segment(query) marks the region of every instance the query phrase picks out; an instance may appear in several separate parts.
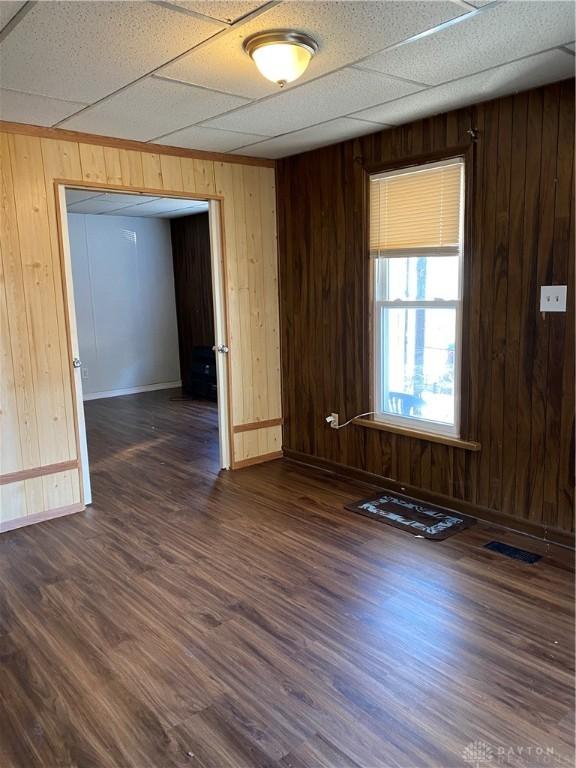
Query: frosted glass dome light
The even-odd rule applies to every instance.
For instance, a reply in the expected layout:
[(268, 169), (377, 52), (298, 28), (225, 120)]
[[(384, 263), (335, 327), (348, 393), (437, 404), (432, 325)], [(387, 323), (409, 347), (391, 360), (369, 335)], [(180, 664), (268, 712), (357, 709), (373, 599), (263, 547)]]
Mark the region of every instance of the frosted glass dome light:
[(243, 48), (253, 60), (261, 74), (266, 78), (282, 87), (300, 77), (308, 67), (311, 59), (318, 49), (317, 43), (305, 34), (287, 31), (259, 33), (250, 37), (244, 41)]

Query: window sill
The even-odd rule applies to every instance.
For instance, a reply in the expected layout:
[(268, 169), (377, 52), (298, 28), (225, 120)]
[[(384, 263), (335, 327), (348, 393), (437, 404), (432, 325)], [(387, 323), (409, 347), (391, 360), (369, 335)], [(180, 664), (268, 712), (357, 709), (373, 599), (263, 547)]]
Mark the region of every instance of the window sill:
[(481, 451), (481, 444), (477, 442), (465, 440), (447, 435), (416, 430), (390, 424), (370, 418), (361, 418), (354, 421), (354, 424), (360, 426), (402, 435), (416, 439), (426, 440), (426, 441), (444, 444), (466, 450), (473, 451)]

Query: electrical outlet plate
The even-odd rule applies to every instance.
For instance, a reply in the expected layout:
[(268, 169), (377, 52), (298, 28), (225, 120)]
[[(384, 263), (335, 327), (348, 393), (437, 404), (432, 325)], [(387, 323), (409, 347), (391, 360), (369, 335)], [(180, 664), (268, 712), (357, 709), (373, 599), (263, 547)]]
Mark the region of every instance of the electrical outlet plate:
[(566, 312), (567, 286), (563, 285), (554, 285), (552, 286), (541, 286), (540, 309), (541, 312)]
[(330, 427), (334, 429), (338, 428), (339, 422), (339, 414), (334, 412), (330, 414), (331, 418)]

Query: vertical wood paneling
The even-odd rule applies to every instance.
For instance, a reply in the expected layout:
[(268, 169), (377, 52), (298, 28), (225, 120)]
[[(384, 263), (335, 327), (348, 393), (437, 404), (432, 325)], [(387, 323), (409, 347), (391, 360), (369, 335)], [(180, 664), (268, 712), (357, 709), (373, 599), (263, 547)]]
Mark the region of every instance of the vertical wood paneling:
[[(564, 439), (560, 440), (559, 455), (558, 520), (558, 527), (564, 530), (569, 530), (574, 510), (573, 505), (575, 483), (575, 444), (574, 439), (575, 429), (575, 395), (574, 382), (575, 376), (574, 361), (566, 361), (562, 353), (563, 364), (562, 369), (562, 384), (561, 407), (560, 435), (572, 435), (570, 440)], [(570, 220), (569, 249), (576, 239), (574, 201), (571, 203)], [(572, 257), (568, 262), (567, 277), (567, 285), (572, 286), (576, 285), (575, 261)], [(574, 291), (569, 291), (567, 305), (568, 318), (574, 318), (576, 312)], [(570, 334), (570, 324), (565, 330), (565, 345), (570, 345), (572, 341)]]
[(540, 190), (540, 209), (538, 233), (538, 254), (535, 272), (536, 278), (535, 294), (532, 315), (532, 331), (535, 341), (531, 363), (532, 369), (530, 468), (529, 499), (529, 515), (531, 519), (542, 520), (543, 508), (546, 420), (546, 403), (548, 395), (547, 364), (550, 330), (552, 323), (557, 327), (554, 315), (542, 316), (537, 310), (539, 303), (539, 287), (551, 283), (553, 260), (554, 216), (557, 183), (556, 174), (556, 163), (558, 148), (559, 85), (553, 85), (544, 90), (543, 99), (541, 171)]
[(511, 167), (511, 151), (513, 120), (513, 97), (502, 100), (499, 104), (499, 122), (498, 127), (495, 225), (492, 269), (493, 317), (491, 347), (490, 419), (489, 426), (490, 452), (490, 466), (489, 470), (490, 486), (487, 506), (494, 509), (502, 509), (502, 493), (504, 394), (506, 361), (506, 325), (508, 305), (508, 249)]
[(0, 486), (0, 523), (5, 523), (9, 521), (25, 517), (30, 514), (35, 514), (43, 509), (44, 500), (42, 484), (42, 478), (36, 478), (17, 482), (6, 485)]
[(526, 184), (526, 156), (528, 95), (524, 93), (515, 98), (512, 121), (512, 134), (518, 151), (511, 153), (510, 219), (509, 226), (514, 235), (510, 240), (508, 248), (508, 273), (507, 277), (508, 297), (508, 305), (515, 309), (507, 312), (505, 340), (506, 348), (506, 367), (504, 381), (503, 402), (507, 404), (504, 410), (502, 481), (502, 509), (513, 509), (515, 500), (515, 471), (517, 455), (518, 403), (517, 394), (518, 390), (521, 330), (521, 314), (519, 309), (522, 305), (522, 289), (525, 270), (523, 218), (524, 212), (524, 191)]
[[(261, 337), (264, 323), (262, 308), (263, 290), (263, 254), (257, 209), (258, 203), (256, 196), (258, 194), (255, 179), (257, 169), (250, 168), (247, 173), (242, 172), (242, 207), (244, 211), (243, 221), (246, 227), (246, 248), (243, 252), (245, 272), (243, 276), (244, 290), (246, 301), (246, 331), (240, 343), (244, 348), (248, 339), (257, 339)], [(253, 351), (254, 364), (251, 368), (251, 380), (247, 409), (250, 414), (262, 413), (265, 397), (265, 358), (266, 352), (264, 344), (258, 344)]]
[(532, 326), (537, 296), (537, 276), (536, 271), (538, 234), (540, 214), (540, 184), (542, 141), (542, 114), (543, 92), (539, 90), (528, 93), (527, 137), (526, 168), (526, 182), (524, 192), (524, 213), (522, 234), (524, 258), (524, 266), (522, 276), (522, 293), (519, 311), (521, 332), (518, 361), (519, 371), (517, 401), (518, 411), (516, 453), (517, 457), (514, 472), (516, 488), (514, 511), (520, 517), (529, 517), (531, 462), (530, 440), (531, 430), (531, 395), (532, 365), (534, 350), (534, 331)]
[[(467, 398), (462, 402), (461, 419), (464, 429), (463, 434), (468, 436), (480, 434), (479, 421), (480, 407), (483, 397), (479, 372), (481, 368), (481, 319), (484, 309), (482, 302), (481, 280), (484, 257), (484, 228), (482, 222), (483, 189), (485, 185), (484, 162), (483, 151), (484, 143), (477, 142), (474, 147), (471, 162), (466, 171), (472, 174), (472, 197), (467, 201), (471, 235), (471, 241), (468, 245), (470, 251), (466, 260), (464, 280), (464, 311), (463, 338), (467, 338), (468, 343), (464, 353), (463, 381), (467, 382), (466, 390)], [(468, 454), (464, 457), (466, 497), (473, 504), (478, 502), (480, 467), (480, 456)], [(485, 138), (485, 109), (475, 108), (470, 112), (470, 123), (478, 132), (479, 137)]]
[(242, 184), (241, 169), (227, 164), (217, 163), (215, 167), (216, 192), (225, 196), (224, 209), (224, 240), (227, 257), (226, 264), (226, 273), (229, 327), (229, 358), (232, 381), (242, 382), (233, 394), (232, 409), (232, 424), (240, 424), (250, 420), (243, 417), (249, 410), (251, 393), (252, 369), (243, 373), (241, 367), (241, 347), (242, 339), (248, 339), (249, 306), (247, 302), (247, 291), (245, 283), (246, 269), (245, 265), (246, 239), (245, 224), (241, 219), (243, 189)]
[[(498, 102), (489, 102), (484, 108), (485, 116), (484, 129), (479, 150), (483, 155), (485, 183), (478, 192), (482, 195), (482, 204), (478, 226), (483, 232), (483, 251), (482, 269), (479, 281), (481, 297), (485, 297), (492, 291), (495, 244), (496, 202), (496, 184), (498, 169), (498, 149), (499, 115)], [(487, 507), (489, 503), (492, 478), (490, 474), (491, 466), (490, 462), (492, 446), (491, 425), (491, 400), (492, 368), (486, 363), (491, 359), (492, 347), (492, 329), (494, 321), (494, 313), (487, 312), (484, 298), (481, 306), (479, 348), (481, 365), (478, 371), (480, 397), (478, 405), (478, 430), (476, 438), (482, 445), (482, 450), (479, 456), (477, 503)], [(467, 268), (473, 268), (468, 259)], [(494, 151), (487, 151), (487, 147), (492, 147)]]
[(41, 464), (51, 464), (72, 459), (68, 437), (66, 397), (70, 382), (63, 379), (57, 305), (62, 299), (62, 287), (54, 283), (57, 270), (52, 253), (40, 138), (12, 135), (9, 141), (21, 258), (31, 357), (36, 419), (38, 426)]
[(140, 187), (144, 186), (143, 170), (142, 163), (142, 154), (132, 150), (119, 149), (121, 176), (122, 184), (126, 186)]
[(282, 431), (280, 426), (268, 427), (247, 432), (237, 433), (233, 435), (234, 445), (234, 454), (237, 461), (240, 461), (279, 452), (282, 446)]
[(181, 158), (181, 162), (182, 182), (184, 191), (193, 192), (197, 194), (215, 194), (215, 188), (214, 165), (213, 161), (207, 161), (188, 158)]
[[(71, 158), (79, 151), (73, 143), (66, 149), (40, 139), (3, 135), (1, 139), (2, 195), (2, 229), (0, 235), (0, 246), (2, 253), (2, 288), (6, 314), (2, 319), (3, 351), (9, 342), (12, 360), (12, 377), (8, 367), (2, 369), (2, 390), (6, 404), (5, 389), (7, 382), (13, 385), (13, 395), (2, 423), (3, 458), (10, 452), (10, 462), (2, 461), (2, 474), (67, 460), (76, 456), (75, 436), (59, 254), (52, 178), (65, 175), (78, 179), (80, 175), (79, 163), (74, 173)], [(0, 501), (0, 522), (4, 523), (22, 516), (43, 513), (57, 497), (60, 507), (79, 502), (79, 486), (73, 482), (73, 471), (59, 487), (58, 497), (48, 493), (50, 486), (44, 478), (33, 478), (4, 487)], [(50, 168), (49, 187), (46, 187), (45, 168)]]
[[(0, 391), (0, 473), (5, 474), (77, 458), (68, 334), (65, 309), (54, 179), (74, 183), (86, 181), (171, 192), (187, 192), (196, 196), (216, 194), (215, 167), (211, 161), (14, 134), (0, 134), (0, 361), (2, 365)], [(281, 417), (274, 170), (237, 164), (218, 163), (225, 233), (224, 256), (227, 272), (227, 300), (234, 309), (229, 319), (233, 359), (231, 389), (236, 396), (232, 410), (235, 425)], [(0, 524), (80, 503), (79, 473), (76, 469), (0, 485)], [(278, 452), (281, 444), (281, 428), (256, 429), (237, 441), (240, 452), (235, 461)], [(240, 306), (236, 299), (241, 294), (245, 302)]]
[(275, 170), (268, 168), (257, 168), (258, 177), (257, 182), (259, 193), (257, 199), (262, 253), (262, 295), (264, 331), (266, 335), (265, 346), (266, 408), (267, 412), (279, 416), (282, 411), (281, 401), (280, 342), (280, 332), (278, 302), (278, 271), (276, 222), (277, 218), (276, 201)]
[(0, 381), (0, 475), (18, 471), (22, 465), (22, 450), (18, 417), (18, 412), (16, 394), (16, 386), (11, 347), (3, 263), (0, 257), (0, 367), (2, 374)]
[(105, 147), (103, 148), (107, 183), (120, 185), (122, 182), (122, 171), (120, 161), (120, 154), (117, 148)]
[(80, 143), (79, 146), (82, 174), (82, 178), (86, 181), (96, 182), (97, 181), (107, 183), (107, 173), (105, 155), (103, 147), (97, 145)]
[[(0, 134), (0, 252), (2, 260), (3, 287), (7, 313), (4, 333), (8, 334), (12, 368), (6, 368), (6, 376), (11, 370), (17, 409), (18, 433), (11, 432), (16, 422), (10, 413), (2, 414), (0, 435), (3, 445), (10, 446), (3, 449), (3, 456), (11, 455), (10, 465), (20, 456), (21, 464), (10, 471), (34, 467), (40, 465), (40, 449), (32, 370), (31, 347), (24, 289), (24, 283), (13, 186), (8, 136)], [(2, 401), (8, 405), (12, 399), (5, 390)]]
[[(76, 471), (65, 471), (38, 478), (41, 481), (43, 494), (43, 509), (56, 509), (68, 506), (78, 501), (80, 497), (79, 478), (79, 473)], [(27, 514), (34, 514), (30, 510)]]
[(141, 153), (144, 185), (145, 187), (153, 189), (163, 189), (163, 181), (160, 155), (151, 153)]
[[(60, 245), (58, 235), (56, 190), (53, 183), (53, 179), (80, 179), (82, 172), (78, 145), (72, 142), (60, 142), (42, 138), (41, 145), (49, 224), (56, 299), (55, 308), (57, 317), (62, 375), (64, 386), (64, 395), (69, 451), (71, 457), (76, 456), (76, 443), (75, 420), (72, 387), (72, 370), (70, 366), (70, 352), (69, 352), (62, 263), (60, 256)], [(66, 385), (70, 380), (70, 386)]]
[[(551, 318), (555, 326), (549, 330), (546, 397), (546, 423), (544, 475), (544, 497), (543, 506), (544, 518), (559, 528), (566, 511), (564, 489), (568, 483), (574, 484), (567, 450), (570, 443), (570, 434), (574, 428), (574, 383), (565, 390), (566, 378), (556, 374), (555, 368), (560, 360), (564, 361), (564, 373), (573, 370), (573, 346), (568, 327), (574, 320), (573, 304), (569, 301), (567, 314)], [(571, 192), (574, 188), (574, 105), (566, 96), (566, 83), (559, 86), (558, 145), (554, 183), (556, 188), (552, 250), (552, 271), (550, 283), (558, 285), (569, 285), (568, 291), (573, 295), (574, 280), (573, 259), (569, 263), (564, 256), (573, 247), (574, 239), (570, 235), (570, 215), (573, 198)], [(564, 420), (561, 414), (564, 408)]]
[[(226, 275), (230, 337), (230, 363), (233, 385), (232, 392), (232, 412), (233, 426), (281, 417), (279, 333), (274, 180), (274, 170), (219, 163), (215, 163), (216, 193), (223, 196), (226, 262)], [(235, 441), (236, 450), (235, 459), (240, 460), (277, 449), (268, 450), (271, 440), (266, 430), (256, 430)], [(279, 442), (274, 437), (273, 446)]]
[[(574, 443), (574, 219), (573, 187), (574, 82), (568, 81), (436, 117), (279, 161), (278, 186), (284, 428), (284, 448), (342, 464), (524, 520), (568, 531), (573, 529)], [(364, 210), (362, 168), (365, 164), (384, 164), (437, 151), (448, 152), (470, 142), (467, 132), (472, 125), (480, 133), (472, 158), (473, 187), (468, 209), (472, 230), (466, 261), (465, 369), (463, 373), (464, 437), (482, 443), (478, 453), (353, 426), (334, 434), (323, 420), (334, 409), (345, 419), (368, 408), (369, 345), (366, 336), (368, 270), (363, 246)], [(539, 311), (540, 284), (568, 284), (568, 313), (542, 316)]]
[(164, 155), (160, 156), (160, 164), (163, 188), (168, 191), (183, 191), (183, 185), (181, 165), (179, 157)]

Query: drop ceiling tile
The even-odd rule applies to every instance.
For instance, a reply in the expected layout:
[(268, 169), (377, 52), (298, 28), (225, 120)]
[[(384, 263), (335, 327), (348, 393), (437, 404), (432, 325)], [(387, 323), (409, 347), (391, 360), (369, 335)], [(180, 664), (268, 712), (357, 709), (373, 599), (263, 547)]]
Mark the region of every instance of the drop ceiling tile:
[(109, 200), (104, 199), (100, 197), (96, 197), (68, 205), (66, 210), (70, 213), (81, 214), (109, 214), (117, 210), (122, 207), (129, 207), (130, 204), (122, 206)]
[(6, 25), (20, 9), (24, 4), (24, 0), (20, 1), (12, 0), (3, 0), (0, 3), (0, 30), (4, 28)]
[(72, 114), (83, 108), (84, 104), (61, 100), (5, 89), (0, 89), (0, 119), (2, 120), (46, 126), (51, 126)]
[(246, 99), (150, 76), (80, 114), (64, 122), (61, 127), (68, 129), (145, 141), (161, 136), (247, 103)]
[(92, 192), (88, 190), (72, 189), (66, 189), (65, 193), (67, 206), (87, 200), (91, 198), (102, 196), (102, 192)]
[(162, 137), (162, 143), (168, 145), (217, 152), (227, 152), (238, 147), (264, 139), (266, 136), (196, 126), (192, 126)]
[(274, 138), (236, 150), (233, 154), (242, 154), (273, 159), (291, 155), (359, 136), (381, 131), (384, 126), (349, 118), (337, 118), (337, 119), (299, 131)]
[(216, 33), (222, 28), (218, 23), (183, 14), (163, 6), (131, 0), (120, 2), (75, 2), (64, 0), (58, 2), (38, 2), (7, 36), (0, 49), (0, 65), (3, 87), (67, 100), (91, 103), (143, 75)]
[(445, 29), (400, 47), (377, 54), (364, 60), (361, 66), (389, 74), (431, 84), (439, 84), (458, 78), (563, 44), (574, 39), (574, 4), (563, 0), (516, 0), (489, 7)]
[(384, 2), (339, 2), (315, 0), (314, 2), (282, 2), (207, 44), (162, 69), (162, 75), (176, 79), (253, 98), (257, 98), (277, 92), (277, 86), (262, 77), (242, 48), (243, 41), (252, 34), (270, 29), (295, 29), (310, 34), (320, 44), (319, 52), (313, 59), (307, 71), (297, 82), (299, 84), (336, 69), (455, 17), (473, 11), (458, 3), (441, 0), (419, 2), (412, 0), (388, 0)]
[(100, 193), (98, 195), (71, 203), (67, 201), (67, 210), (71, 213), (96, 214), (111, 214), (117, 211), (132, 207), (136, 204), (151, 202), (157, 199), (153, 197), (129, 194), (115, 193)]
[[(175, 198), (157, 198), (138, 206), (138, 215), (143, 215), (147, 216), (185, 211), (189, 211), (195, 208), (199, 204), (195, 201)], [(118, 211), (118, 215), (127, 215), (125, 211)]]
[(472, 104), (554, 82), (574, 76), (574, 58), (570, 53), (556, 49), (514, 62), (447, 84), (435, 87), (381, 106), (355, 113), (354, 117), (386, 124), (398, 125)]
[(325, 76), (298, 88), (283, 92), (275, 96), (206, 122), (206, 126), (273, 136), (301, 129), (369, 106), (388, 101), (418, 90), (419, 86), (402, 81), (391, 79), (377, 73), (349, 68)]
[(261, 98), (278, 92), (280, 87), (261, 76), (249, 56), (242, 51), (241, 46), (243, 35), (240, 41), (232, 41), (231, 32), (224, 36), (198, 48), (177, 61), (159, 70), (158, 74), (165, 77), (254, 99)]
[(253, 11), (265, 3), (261, 2), (253, 2), (221, 0), (167, 0), (172, 4), (193, 12), (201, 14), (224, 22), (231, 23)]
[(111, 204), (118, 208), (126, 206), (131, 206), (138, 205), (153, 201), (158, 199), (154, 196), (126, 193), (107, 192), (100, 196)]

